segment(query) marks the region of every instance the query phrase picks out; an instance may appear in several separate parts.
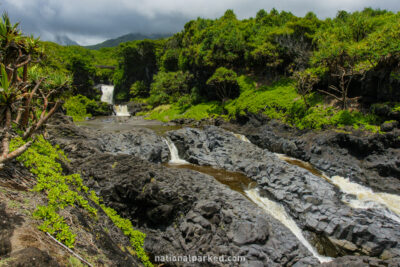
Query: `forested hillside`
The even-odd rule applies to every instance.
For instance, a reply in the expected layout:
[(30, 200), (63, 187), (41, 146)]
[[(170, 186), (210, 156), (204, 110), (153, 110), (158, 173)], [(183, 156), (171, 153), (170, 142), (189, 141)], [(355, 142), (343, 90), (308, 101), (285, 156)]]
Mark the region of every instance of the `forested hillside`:
[(117, 46), (121, 43), (131, 41), (141, 40), (148, 39), (160, 39), (171, 36), (169, 35), (171, 34), (156, 34), (146, 35), (139, 33), (130, 33), (116, 38), (107, 40), (101, 43), (93, 45), (85, 46), (85, 48), (97, 50), (108, 47), (113, 47)]
[[(76, 76), (84, 76), (86, 70), (86, 79), (96, 83), (103, 81), (113, 82), (116, 86), (115, 95), (116, 101), (134, 101), (147, 103), (149, 109), (157, 108), (150, 113), (150, 118), (165, 120), (186, 117), (197, 119), (214, 115), (221, 115), (231, 118), (247, 112), (261, 112), (270, 117), (279, 119), (302, 128), (319, 128), (329, 125), (339, 126), (344, 125), (363, 126), (376, 130), (375, 126), (399, 117), (400, 85), (399, 61), (400, 57), (400, 14), (367, 8), (362, 11), (351, 13), (340, 11), (335, 18), (320, 19), (310, 11), (303, 17), (297, 17), (290, 13), (273, 9), (269, 12), (260, 9), (255, 18), (239, 20), (232, 10), (227, 10), (221, 18), (213, 20), (200, 18), (187, 23), (182, 31), (165, 40), (146, 40), (123, 43), (116, 48), (90, 51), (75, 47), (52, 49), (70, 65)], [(95, 64), (116, 66), (116, 70), (94, 68)], [(80, 90), (81, 94), (92, 96)]]

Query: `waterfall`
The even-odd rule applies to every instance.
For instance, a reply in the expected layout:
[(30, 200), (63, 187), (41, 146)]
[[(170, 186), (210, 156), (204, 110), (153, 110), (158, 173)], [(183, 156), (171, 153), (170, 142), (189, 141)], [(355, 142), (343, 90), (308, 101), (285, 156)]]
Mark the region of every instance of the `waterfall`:
[(110, 85), (101, 85), (101, 89), (102, 93), (101, 100), (103, 102), (105, 102), (109, 104), (113, 104), (113, 100), (114, 86)]
[(255, 203), (261, 208), (269, 214), (279, 221), (289, 229), (297, 238), (321, 263), (328, 262), (332, 260), (332, 258), (323, 256), (318, 253), (306, 239), (302, 233), (301, 229), (297, 225), (293, 219), (287, 214), (283, 206), (277, 203), (266, 198), (260, 196), (258, 189), (250, 189), (245, 191), (246, 195)]
[[(383, 214), (387, 217), (400, 223), (400, 196), (394, 194), (374, 192), (372, 189), (356, 183), (352, 182), (347, 178), (342, 177), (338, 176), (333, 176), (331, 179), (332, 183), (339, 187), (341, 191), (345, 193), (342, 200), (349, 205), (354, 208), (367, 209), (374, 208), (380, 210), (385, 207), (389, 210), (384, 209)], [(352, 195), (357, 198), (351, 197)]]
[(127, 105), (114, 105), (114, 107), (113, 105), (114, 111), (116, 115), (117, 116), (131, 116), (128, 110), (128, 109)]
[(178, 164), (182, 165), (185, 164), (189, 164), (188, 162), (184, 160), (179, 157), (178, 151), (176, 147), (172, 141), (168, 138), (163, 138), (164, 141), (168, 146), (170, 152), (171, 158), (169, 162), (171, 164)]
[(347, 178), (337, 176), (329, 177), (321, 172), (317, 174), (311, 164), (282, 154), (275, 153), (280, 159), (286, 161), (291, 164), (298, 162), (296, 165), (306, 169), (314, 174), (323, 178), (335, 185), (344, 193), (342, 200), (345, 203), (354, 208), (361, 209), (375, 209), (380, 212), (382, 212), (384, 216), (400, 223), (400, 196), (392, 194), (375, 192), (370, 188), (351, 181)]
[(244, 142), (251, 143), (250, 141), (246, 136), (232, 132), (231, 132), (235, 137)]

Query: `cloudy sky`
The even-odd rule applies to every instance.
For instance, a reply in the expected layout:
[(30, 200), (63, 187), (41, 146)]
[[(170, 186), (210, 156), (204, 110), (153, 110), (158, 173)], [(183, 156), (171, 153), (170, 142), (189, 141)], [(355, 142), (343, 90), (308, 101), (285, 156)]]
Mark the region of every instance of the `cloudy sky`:
[(0, 11), (7, 11), (14, 22), (19, 21), (24, 32), (38, 36), (45, 40), (54, 40), (55, 36), (67, 36), (82, 45), (94, 44), (110, 38), (114, 38), (127, 33), (138, 32), (146, 34), (155, 33), (174, 33), (181, 30), (186, 21), (199, 17), (214, 18), (222, 16), (226, 9), (233, 9), (239, 18), (254, 17), (258, 10), (262, 9), (269, 10), (274, 7), (279, 10), (290, 11), (296, 15), (302, 16), (308, 11), (312, 11), (322, 18), (334, 16), (338, 10), (354, 11), (369, 7), (392, 10), (396, 12), (400, 11), (400, 0), (394, 0), (146, 0), (23, 0), (0, 0)]

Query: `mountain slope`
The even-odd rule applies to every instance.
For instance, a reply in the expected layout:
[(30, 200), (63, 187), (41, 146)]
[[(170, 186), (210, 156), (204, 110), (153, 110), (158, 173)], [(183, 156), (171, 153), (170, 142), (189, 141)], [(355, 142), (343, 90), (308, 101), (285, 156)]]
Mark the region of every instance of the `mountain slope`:
[(89, 46), (85, 46), (86, 48), (96, 50), (106, 47), (113, 47), (117, 46), (121, 43), (131, 41), (147, 39), (159, 39), (171, 36), (171, 34), (156, 34), (146, 35), (139, 33), (131, 33), (116, 38), (114, 39), (110, 39), (98, 44)]
[(64, 46), (79, 45), (78, 43), (68, 37), (69, 36), (63, 35), (57, 35), (55, 38), (55, 42), (59, 44), (60, 45)]

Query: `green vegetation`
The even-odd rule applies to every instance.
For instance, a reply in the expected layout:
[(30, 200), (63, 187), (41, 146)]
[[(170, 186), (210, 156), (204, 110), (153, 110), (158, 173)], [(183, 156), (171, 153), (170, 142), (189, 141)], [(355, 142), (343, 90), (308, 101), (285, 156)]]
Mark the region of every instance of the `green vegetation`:
[(185, 109), (182, 109), (178, 104), (170, 105), (162, 105), (157, 107), (148, 113), (144, 113), (143, 115), (147, 114), (149, 119), (153, 119), (162, 121), (166, 122), (172, 120), (182, 118), (189, 118), (199, 120), (205, 118), (218, 117), (222, 112), (222, 108), (221, 104), (217, 101), (208, 102), (202, 103), (196, 105), (192, 105)]
[(106, 103), (93, 100), (81, 95), (77, 95), (69, 98), (65, 101), (64, 106), (67, 115), (72, 117), (74, 121), (82, 121), (86, 118), (90, 118), (93, 115), (108, 115), (109, 105)]
[[(376, 130), (378, 125), (388, 118), (365, 112), (373, 102), (361, 101), (357, 104), (357, 100), (372, 99), (378, 95), (380, 99), (388, 101), (400, 101), (398, 94), (392, 88), (398, 87), (398, 75), (400, 67), (400, 14), (367, 8), (363, 11), (351, 13), (340, 11), (335, 18), (320, 20), (311, 11), (302, 18), (287, 12), (279, 12), (274, 9), (269, 12), (260, 9), (255, 18), (238, 20), (232, 10), (228, 10), (221, 18), (213, 20), (199, 18), (186, 24), (183, 31), (163, 41), (151, 41), (151, 43), (135, 42), (117, 48), (125, 53), (118, 53), (120, 63), (128, 61), (136, 52), (127, 52), (127, 47), (147, 46), (146, 55), (139, 60), (145, 65), (131, 67), (124, 63), (119, 64), (115, 81), (119, 83), (120, 97), (132, 97), (148, 104), (153, 110), (148, 113), (148, 118), (166, 120), (181, 118), (193, 118), (197, 119), (218, 115), (229, 119), (246, 112), (263, 113), (269, 117), (281, 120), (301, 128), (313, 128), (320, 129), (328, 126), (339, 127), (346, 125)], [(132, 72), (137, 68), (144, 68), (150, 73), (145, 80)], [(156, 57), (156, 68), (147, 62), (153, 62)], [(123, 78), (135, 76), (135, 80)]]
[(104, 205), (100, 205), (104, 211), (117, 227), (121, 229), (126, 236), (130, 238), (130, 242), (135, 251), (136, 255), (142, 262), (144, 266), (149, 267), (153, 266), (149, 259), (149, 258), (143, 248), (144, 244), (144, 240), (146, 236), (145, 234), (137, 230), (134, 230), (132, 224), (128, 219), (124, 219), (118, 215), (116, 211)]
[(19, 29), (17, 24), (12, 24), (7, 14), (3, 13), (0, 23), (0, 63), (0, 125), (2, 135), (0, 161), (0, 169), (4, 168), (4, 164), (20, 155), (26, 151), (32, 143), (32, 141), (25, 142), (19, 147), (10, 152), (10, 141), (13, 137), (18, 136), (25, 140), (31, 139), (35, 139), (36, 134), (57, 109), (61, 102), (59, 97), (68, 86), (69, 81), (69, 77), (59, 72), (55, 72), (50, 75), (49, 69), (44, 67), (37, 67), (38, 62), (40, 62), (44, 56), (39, 40), (32, 37), (24, 36)]
[[(34, 188), (34, 191), (47, 193), (48, 202), (47, 206), (38, 206), (33, 216), (44, 221), (42, 225), (38, 228), (44, 232), (48, 232), (56, 237), (59, 241), (72, 248), (75, 241), (75, 235), (71, 232), (69, 227), (66, 223), (64, 218), (56, 212), (63, 209), (68, 206), (72, 206), (76, 204), (82, 207), (95, 217), (98, 211), (89, 205), (87, 200), (82, 195), (82, 193), (88, 193), (88, 188), (83, 185), (81, 177), (77, 174), (67, 175), (63, 175), (61, 164), (56, 160), (67, 160), (63, 152), (58, 147), (54, 147), (41, 136), (40, 136), (27, 151), (17, 158), (20, 161), (37, 177), (37, 184)], [(24, 144), (24, 141), (20, 138), (12, 139), (11, 148), (12, 150)]]
[(115, 68), (117, 64), (115, 57), (116, 52), (114, 48), (103, 48), (99, 50), (91, 50), (78, 46), (61, 46), (57, 44), (49, 42), (43, 42), (42, 45), (47, 57), (43, 60), (42, 65), (55, 71), (65, 73), (73, 77), (72, 82), (72, 86), (74, 94), (80, 94), (93, 99), (99, 100), (99, 93), (93, 89), (94, 84), (102, 83), (106, 84), (111, 83)]
[[(43, 221), (39, 228), (42, 232), (47, 232), (56, 237), (56, 239), (63, 243), (70, 248), (74, 247), (76, 236), (71, 230), (65, 219), (58, 213), (67, 207), (78, 205), (90, 214), (93, 218), (97, 217), (98, 210), (89, 204), (88, 198), (101, 207), (114, 223), (118, 227), (128, 236), (137, 256), (141, 259), (146, 266), (152, 266), (143, 248), (145, 234), (133, 229), (131, 222), (129, 220), (121, 218), (114, 210), (101, 203), (94, 191), (90, 191), (83, 183), (81, 176), (78, 174), (64, 175), (60, 161), (69, 161), (61, 149), (57, 146), (54, 147), (40, 135), (27, 151), (16, 159), (20, 161), (37, 177), (37, 183), (33, 190), (37, 192), (41, 192), (47, 195), (47, 205), (39, 205), (33, 214), (34, 217)], [(20, 138), (14, 138), (11, 143), (11, 151), (26, 143)]]

